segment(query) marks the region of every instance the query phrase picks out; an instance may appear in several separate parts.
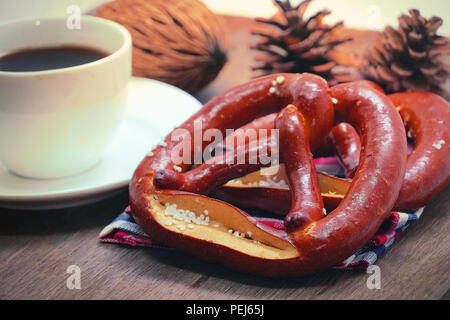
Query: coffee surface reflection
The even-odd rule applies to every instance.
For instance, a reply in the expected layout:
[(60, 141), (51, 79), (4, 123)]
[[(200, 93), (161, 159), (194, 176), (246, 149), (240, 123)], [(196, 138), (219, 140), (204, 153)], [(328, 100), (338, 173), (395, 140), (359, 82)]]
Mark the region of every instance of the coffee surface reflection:
[(0, 71), (13, 72), (28, 72), (49, 70), (65, 68), (90, 63), (108, 56), (109, 54), (93, 48), (76, 46), (62, 46), (58, 47), (54, 47), (34, 48), (26, 49), (9, 53), (0, 57)]

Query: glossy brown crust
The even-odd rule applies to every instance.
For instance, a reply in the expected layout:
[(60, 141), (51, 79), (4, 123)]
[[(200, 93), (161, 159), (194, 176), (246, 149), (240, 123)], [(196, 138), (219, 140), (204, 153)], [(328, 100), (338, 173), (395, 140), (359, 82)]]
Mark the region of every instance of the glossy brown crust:
[[(337, 264), (363, 246), (377, 230), (383, 221), (389, 214), (399, 194), (406, 165), (406, 139), (401, 119), (389, 99), (383, 94), (366, 83), (353, 82), (334, 86), (331, 91), (332, 95), (339, 101), (335, 105), (335, 111), (337, 116), (354, 126), (361, 137), (362, 149), (360, 164), (350, 187), (344, 198), (336, 209), (324, 218), (300, 230), (289, 235), (300, 253), (303, 267), (308, 270), (317, 270)], [(397, 153), (404, 156), (391, 157)]]
[[(297, 75), (293, 74), (283, 74), (260, 78), (252, 81), (245, 85), (234, 88), (218, 96), (205, 105), (198, 116), (193, 117), (185, 123), (193, 122), (210, 108), (214, 111), (214, 116), (225, 121), (231, 117), (230, 113), (234, 112), (233, 118), (241, 119), (239, 123), (233, 122), (226, 126), (215, 118), (202, 122), (204, 128), (217, 128), (223, 132), (227, 129), (234, 129), (242, 127), (241, 124), (248, 124), (243, 128), (273, 128), (273, 110), (277, 111), (289, 104), (298, 105), (305, 119), (305, 128), (308, 132), (309, 142), (312, 148), (317, 148), (324, 139), (331, 128), (334, 118), (333, 107), (329, 93), (329, 89), (325, 81), (319, 77), (308, 74)], [(229, 164), (219, 156), (206, 161), (194, 169), (182, 173), (174, 171), (170, 166), (161, 170), (155, 174), (154, 183), (158, 188), (170, 188), (203, 194), (207, 194), (213, 189), (229, 180), (257, 170), (263, 166), (273, 164), (269, 163), (263, 164), (257, 161), (248, 162), (249, 149), (253, 149), (259, 156), (260, 150), (273, 144), (258, 140), (256, 146), (239, 145), (233, 150), (226, 153), (223, 157), (235, 159)], [(246, 160), (243, 166), (237, 160), (239, 148), (244, 148)], [(255, 114), (257, 118), (265, 115), (260, 122), (252, 122), (253, 118), (247, 118)], [(217, 109), (225, 109), (229, 112), (222, 112), (218, 115)], [(267, 148), (267, 155), (271, 156), (271, 148)], [(208, 124), (211, 120), (213, 127)], [(254, 162), (254, 165), (247, 165)]]
[[(406, 171), (401, 191), (394, 208), (395, 210), (409, 212), (424, 206), (428, 203), (450, 183), (450, 105), (442, 98), (431, 93), (421, 92), (406, 92), (394, 94), (388, 96), (396, 107), (402, 117), (408, 136), (415, 142), (412, 151), (408, 156)], [(238, 199), (236, 191), (229, 188), (222, 188), (218, 193), (221, 199), (225, 199), (229, 202), (248, 207), (257, 207), (261, 204), (267, 210), (284, 215), (287, 214), (289, 208), (284, 203), (290, 203), (289, 191), (283, 190), (266, 188), (262, 190), (258, 189), (246, 191), (246, 199)], [(342, 123), (333, 128), (329, 138), (332, 142), (328, 144), (333, 147), (349, 177), (351, 177), (359, 164), (359, 157), (361, 146), (358, 134), (350, 124)], [(259, 200), (262, 196), (259, 194), (264, 194), (265, 198), (263, 203)], [(343, 180), (342, 183), (349, 183)]]
[(291, 198), (290, 191), (286, 189), (263, 187), (232, 187), (225, 185), (213, 190), (211, 195), (215, 198), (219, 199), (237, 206), (244, 209), (258, 209), (277, 214), (282, 216), (286, 216), (290, 209), (291, 205)]
[[(388, 98), (367, 84), (354, 82), (332, 88), (332, 95), (339, 100), (335, 107), (338, 116), (346, 120), (356, 128), (362, 138), (363, 151), (360, 165), (349, 190), (337, 209), (322, 219), (313, 222), (294, 232), (277, 231), (258, 224), (253, 218), (236, 209), (245, 219), (279, 238), (289, 239), (298, 251), (298, 257), (271, 261), (261, 257), (250, 256), (243, 252), (164, 229), (152, 216), (152, 208), (149, 198), (160, 194), (187, 195), (181, 191), (156, 189), (153, 183), (153, 178), (156, 171), (173, 168), (169, 153), (175, 146), (168, 135), (165, 140), (165, 146), (160, 146), (144, 159), (136, 170), (130, 185), (130, 201), (134, 216), (142, 228), (161, 242), (209, 261), (218, 262), (237, 270), (274, 277), (300, 275), (319, 271), (330, 267), (351, 255), (372, 236), (389, 213), (399, 193), (406, 164), (406, 140), (401, 119)], [(194, 121), (201, 119), (204, 128), (219, 128), (222, 132), (227, 128), (237, 128), (258, 117), (275, 112), (290, 103), (300, 106), (312, 149), (318, 146), (328, 133), (333, 122), (332, 108), (330, 113), (330, 98), (326, 84), (322, 79), (308, 74), (298, 75), (284, 75), (287, 89), (280, 85), (278, 95), (267, 95), (278, 75), (262, 78), (230, 90), (218, 96), (181, 126), (192, 133)], [(186, 193), (198, 200), (218, 201), (200, 195)], [(395, 153), (404, 154), (404, 157), (391, 157)], [(185, 172), (189, 166), (183, 166)]]
[(360, 139), (356, 131), (352, 126), (347, 123), (343, 122), (333, 127), (330, 134), (328, 138), (336, 156), (344, 169), (347, 178), (352, 178), (356, 172), (359, 162), (361, 146)]
[(414, 149), (408, 156), (406, 172), (400, 194), (395, 209), (402, 211), (412, 211), (425, 205), (430, 201), (450, 183), (450, 105), (442, 98), (432, 93), (420, 92), (406, 92), (389, 95), (389, 97), (396, 107), (402, 118), (408, 134), (414, 141)]
[[(261, 129), (265, 129), (267, 133), (267, 137), (270, 137), (274, 128), (275, 119), (278, 113), (274, 113), (256, 119), (253, 121), (243, 126), (227, 137), (221, 145), (224, 150), (229, 150), (233, 147), (250, 142), (249, 135), (246, 135), (247, 130), (253, 130), (257, 133), (256, 135), (256, 139), (261, 139), (259, 133)], [(334, 147), (326, 140), (327, 143), (321, 145), (315, 148), (314, 153), (315, 156), (330, 156), (334, 154)]]
[(260, 137), (259, 133), (261, 129), (265, 129), (267, 133), (267, 137), (271, 136), (272, 131), (270, 130), (274, 129), (274, 122), (276, 117), (278, 113), (273, 113), (268, 115), (258, 118), (236, 130), (234, 133), (226, 137), (225, 141), (223, 142), (224, 148), (229, 147), (235, 147), (239, 145), (245, 144), (249, 142), (248, 135), (246, 136), (247, 129), (256, 133), (256, 139), (259, 139)]
[(279, 159), (277, 144), (275, 140), (269, 139), (256, 139), (251, 143), (240, 145), (235, 148), (220, 155), (207, 160), (200, 165), (186, 172), (182, 173), (176, 172), (170, 169), (160, 170), (156, 172), (153, 180), (154, 185), (158, 188), (165, 189), (174, 189), (201, 194), (208, 194), (214, 189), (224, 184), (230, 180), (258, 170), (263, 167), (271, 165), (270, 161), (264, 164), (260, 160), (259, 156), (263, 154), (269, 158), (272, 157)]
[(291, 188), (291, 208), (284, 221), (285, 227), (287, 232), (293, 232), (302, 228), (324, 217), (323, 203), (318, 183), (315, 167), (310, 149), (306, 130), (303, 117), (295, 106), (289, 105), (280, 112), (275, 121), (275, 128), (279, 130), (279, 145), (280, 153), (284, 155), (283, 160), (286, 170)]
[[(406, 171), (401, 191), (394, 208), (396, 210), (409, 212), (424, 206), (448, 185), (450, 181), (450, 106), (447, 101), (434, 94), (425, 92), (406, 92), (388, 95), (402, 117), (409, 138), (415, 140), (412, 152), (408, 155)], [(360, 145), (358, 134), (349, 126), (345, 128), (333, 127), (331, 135), (336, 152), (350, 178), (359, 161)]]
[[(203, 132), (209, 128), (214, 128), (224, 133), (228, 129), (237, 129), (257, 118), (277, 112), (286, 105), (291, 103), (302, 106), (302, 112), (306, 117), (311, 139), (311, 145), (313, 149), (327, 133), (332, 125), (334, 117), (331, 99), (328, 93), (329, 89), (325, 80), (317, 76), (309, 74), (277, 74), (256, 79), (248, 83), (232, 88), (212, 99), (199, 111), (176, 129), (185, 129), (190, 135), (194, 137), (195, 122), (202, 124)], [(156, 171), (166, 169), (172, 170), (174, 165), (171, 159), (171, 151), (178, 145), (178, 141), (172, 141), (170, 133), (164, 140), (163, 145), (158, 145), (148, 156), (143, 159), (135, 171), (130, 186), (131, 203), (141, 204), (141, 195), (150, 193), (154, 190), (153, 184), (149, 183)], [(184, 164), (179, 164), (183, 171), (189, 169), (190, 165)], [(285, 80), (279, 85), (274, 85), (280, 76)], [(314, 120), (317, 116), (321, 121)], [(204, 141), (203, 148), (208, 144)], [(194, 141), (191, 141), (193, 147)]]

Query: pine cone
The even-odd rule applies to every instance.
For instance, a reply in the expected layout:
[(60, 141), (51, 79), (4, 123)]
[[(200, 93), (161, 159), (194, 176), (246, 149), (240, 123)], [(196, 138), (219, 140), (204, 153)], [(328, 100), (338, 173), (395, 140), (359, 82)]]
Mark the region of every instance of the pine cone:
[(417, 9), (411, 9), (408, 14), (404, 14), (399, 17), (399, 27), (395, 29), (388, 26), (376, 41), (374, 47), (369, 50), (366, 55), (366, 61), (361, 70), (363, 77), (376, 82), (380, 85), (389, 93), (403, 91), (430, 91), (449, 99), (448, 82), (450, 78), (450, 67), (449, 62), (450, 44), (448, 39), (436, 34), (443, 22), (441, 18), (434, 16), (428, 20), (422, 17)]
[(332, 12), (324, 10), (318, 12), (307, 19), (303, 16), (311, 0), (306, 0), (293, 7), (289, 1), (274, 0), (280, 11), (270, 19), (256, 18), (257, 25), (252, 30), (252, 34), (259, 36), (259, 41), (252, 48), (261, 52), (255, 59), (259, 63), (251, 69), (260, 71), (262, 75), (281, 72), (301, 73), (306, 72), (318, 74), (328, 80), (331, 85), (341, 82), (350, 81), (351, 77), (348, 70), (338, 70), (339, 64), (329, 53), (338, 45), (350, 40), (350, 37), (344, 38), (338, 37), (335, 32), (344, 22), (339, 22), (331, 26), (322, 23), (323, 18)]

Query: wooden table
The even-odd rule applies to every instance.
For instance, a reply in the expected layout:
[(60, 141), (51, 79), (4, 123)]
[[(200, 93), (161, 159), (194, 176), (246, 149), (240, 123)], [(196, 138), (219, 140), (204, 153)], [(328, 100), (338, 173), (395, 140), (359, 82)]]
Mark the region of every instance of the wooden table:
[[(174, 251), (155, 249), (131, 248), (125, 246), (99, 243), (97, 237), (101, 229), (113, 219), (127, 204), (127, 189), (117, 196), (91, 205), (55, 211), (33, 212), (0, 209), (0, 298), (5, 299), (258, 299), (414, 299), (433, 299), (450, 298), (450, 217), (450, 188), (446, 188), (426, 209), (420, 221), (408, 229), (377, 263), (381, 270), (381, 289), (369, 290), (366, 284), (369, 275), (364, 272), (355, 273), (332, 270), (312, 276), (285, 280), (273, 280), (238, 274), (214, 265), (202, 262)], [(250, 19), (227, 17), (230, 36), (230, 61), (216, 81), (197, 95), (200, 100), (205, 101), (217, 93), (252, 77), (248, 68), (252, 59), (247, 46), (250, 41), (248, 30)], [(75, 264), (81, 269), (81, 289), (70, 290), (66, 287), (67, 267)]]

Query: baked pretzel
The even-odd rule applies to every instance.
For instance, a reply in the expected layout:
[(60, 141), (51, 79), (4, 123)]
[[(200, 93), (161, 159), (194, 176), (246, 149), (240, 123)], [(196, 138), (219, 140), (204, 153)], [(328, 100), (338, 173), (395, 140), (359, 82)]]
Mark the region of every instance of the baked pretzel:
[(388, 95), (390, 99), (397, 108), (404, 122), (408, 135), (414, 142), (413, 150), (408, 156), (406, 171), (401, 191), (396, 205), (397, 209), (406, 211), (424, 206), (448, 185), (450, 181), (450, 105), (442, 98), (432, 93), (420, 92), (407, 92)]
[[(410, 211), (424, 206), (446, 187), (450, 181), (450, 106), (445, 100), (435, 94), (423, 92), (405, 92), (393, 94), (388, 96), (399, 112), (403, 120), (408, 136), (413, 142), (412, 150), (408, 156), (407, 167), (401, 191), (395, 207), (399, 211)], [(354, 130), (347, 130), (334, 137), (334, 142), (342, 147), (336, 147), (336, 153), (348, 171), (353, 167), (357, 167), (360, 149), (359, 137)]]
[(361, 147), (359, 136), (354, 127), (344, 122), (333, 127), (328, 138), (332, 147), (334, 152), (338, 158), (340, 163), (344, 169), (346, 177), (352, 178), (356, 172), (359, 162), (360, 153)]
[[(450, 181), (450, 131), (449, 127), (450, 119), (450, 105), (442, 98), (434, 94), (425, 92), (404, 92), (393, 94), (388, 96), (396, 107), (402, 118), (405, 126), (408, 138), (412, 140), (412, 151), (408, 154), (406, 171), (401, 191), (395, 206), (395, 210), (406, 211), (411, 211), (424, 206), (446, 187)], [(332, 138), (336, 153), (347, 172), (348, 177), (352, 177), (352, 172), (358, 165), (361, 146), (359, 136), (351, 126), (346, 124), (346, 128), (337, 129), (335, 126), (332, 130)]]
[[(246, 173), (246, 164), (226, 166), (213, 158), (194, 168), (188, 164), (177, 164), (172, 161), (171, 152), (180, 145), (178, 141), (172, 141), (170, 133), (138, 166), (130, 184), (130, 203), (134, 217), (141, 227), (157, 241), (206, 260), (216, 262), (243, 272), (275, 277), (284, 277), (311, 273), (328, 268), (342, 261), (366, 243), (390, 212), (400, 192), (406, 165), (406, 140), (402, 121), (390, 100), (383, 94), (363, 81), (335, 86), (330, 90), (322, 78), (308, 74), (280, 74), (257, 79), (227, 91), (213, 99), (179, 127), (194, 135), (195, 121), (201, 121), (204, 130), (212, 128), (225, 132), (227, 128), (238, 128), (262, 116), (279, 112), (275, 124), (280, 133), (280, 155), (286, 164), (293, 201), (291, 210), (286, 219), (288, 229), (278, 230), (259, 223), (251, 216), (230, 204), (191, 191), (200, 191), (206, 195), (224, 180)], [(325, 216), (313, 165), (311, 154), (327, 137), (334, 121), (334, 114), (354, 126), (361, 133), (362, 148), (360, 164), (348, 192), (335, 210)], [(309, 176), (306, 182), (299, 173), (298, 169)], [(251, 170), (265, 165), (258, 162)], [(234, 157), (234, 150), (224, 155)], [(164, 187), (175, 187), (182, 190), (168, 189)], [(333, 111), (332, 96), (336, 100)], [(301, 195), (307, 189), (309, 194)], [(191, 149), (191, 159), (195, 150)]]
[[(444, 99), (431, 93), (421, 92), (405, 92), (393, 94), (388, 96), (399, 112), (404, 122), (408, 138), (412, 141), (412, 147), (407, 159), (407, 167), (401, 191), (394, 208), (395, 210), (410, 212), (426, 205), (450, 183), (450, 131), (449, 127), (450, 119), (450, 106)], [(272, 187), (258, 188), (253, 187), (261, 178), (260, 174), (255, 173), (241, 179), (241, 185), (229, 183), (216, 192), (217, 197), (241, 206), (258, 208), (284, 215), (289, 211), (290, 195), (288, 188), (281, 189)], [(333, 127), (328, 139), (329, 143), (327, 149), (333, 149), (344, 169), (347, 177), (352, 178), (358, 166), (361, 144), (359, 136), (353, 127), (347, 123), (341, 123)], [(350, 181), (336, 178), (333, 180), (327, 179), (320, 186), (326, 205), (331, 208), (336, 205), (347, 191), (350, 185)], [(279, 171), (277, 180), (287, 179), (284, 170)], [(327, 195), (327, 190), (333, 190), (334, 198)], [(246, 193), (245, 199), (240, 199), (239, 194)], [(261, 195), (265, 197), (264, 202), (260, 201)]]

